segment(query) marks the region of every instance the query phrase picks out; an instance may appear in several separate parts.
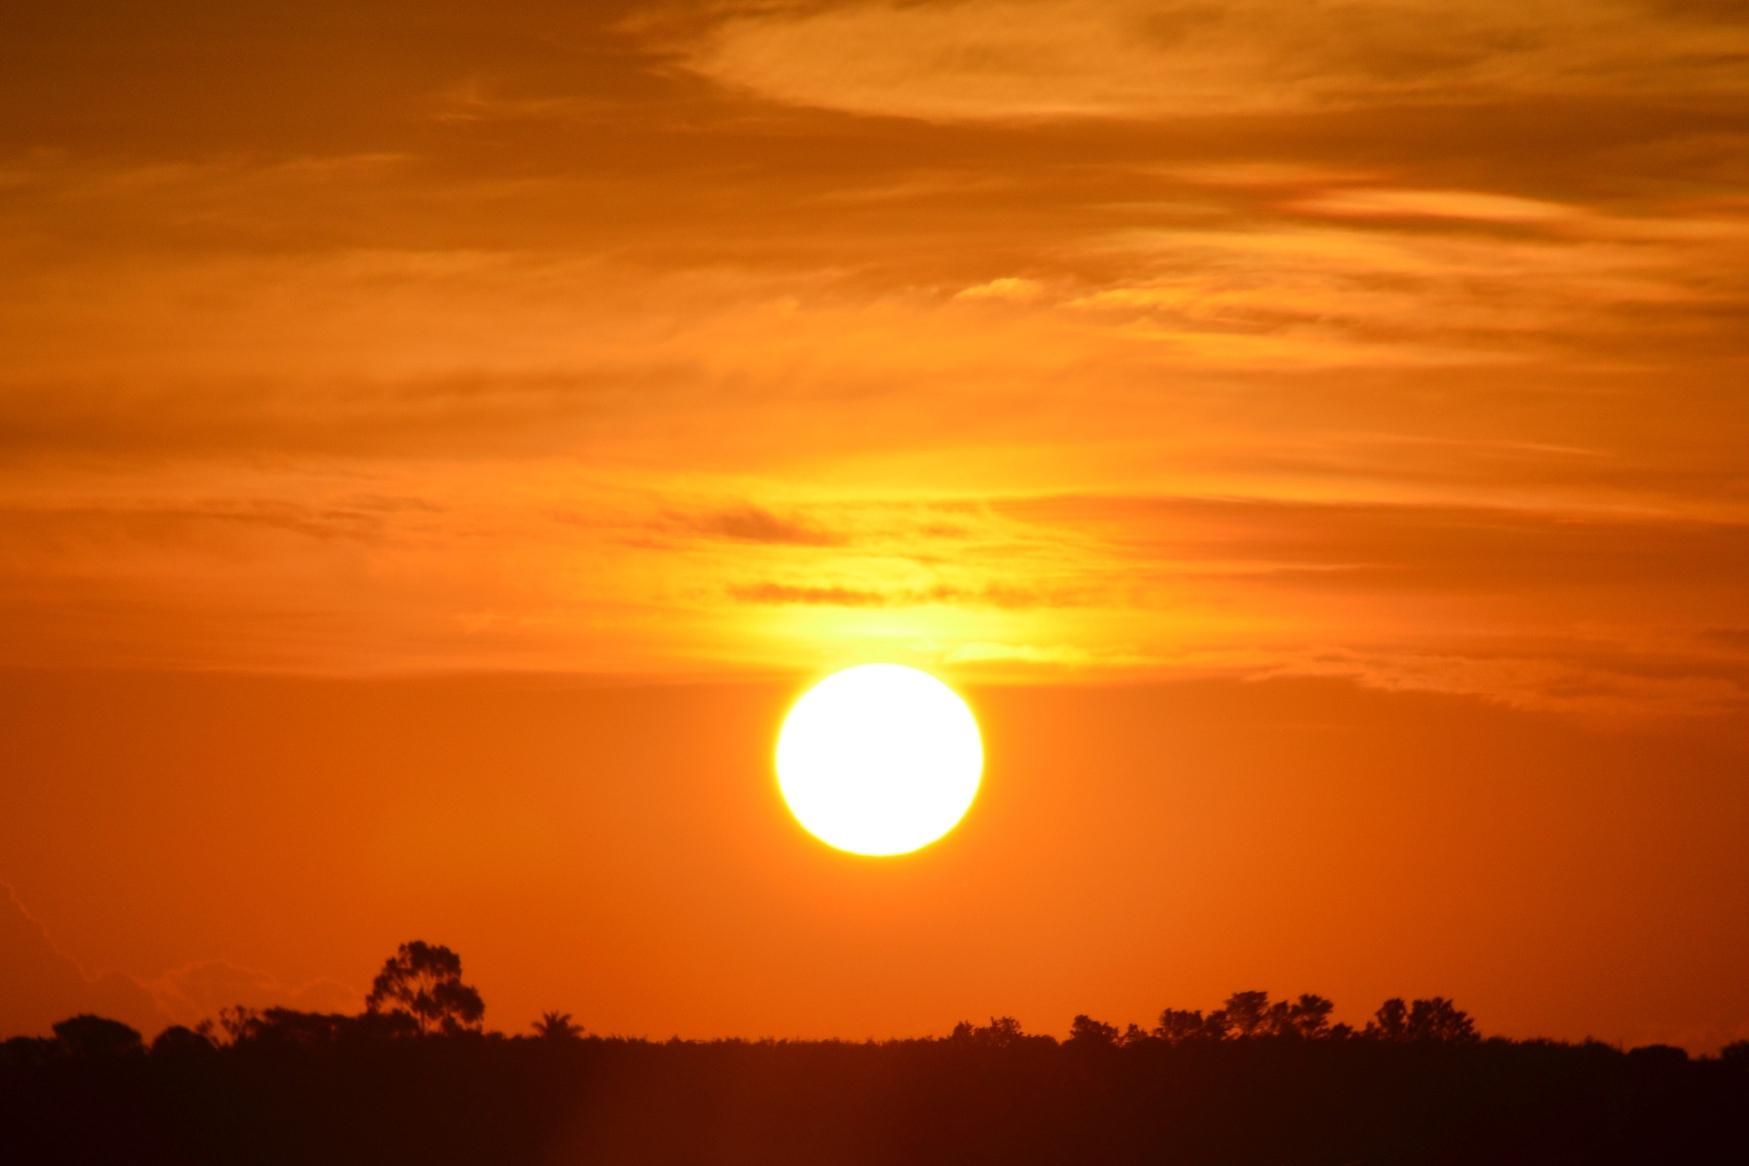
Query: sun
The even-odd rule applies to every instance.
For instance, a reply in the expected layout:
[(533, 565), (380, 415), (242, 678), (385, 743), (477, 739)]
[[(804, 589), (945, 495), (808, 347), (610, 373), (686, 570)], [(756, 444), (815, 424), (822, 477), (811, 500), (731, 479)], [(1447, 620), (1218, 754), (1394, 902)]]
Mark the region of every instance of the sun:
[(977, 794), (983, 767), (983, 749), (977, 722), (965, 701), (942, 681), (924, 671), (893, 664), (867, 664), (835, 672), (806, 692), (787, 714), (777, 743), (776, 764), (780, 789), (792, 813), (807, 831), (834, 848), (861, 855), (888, 856), (912, 852), (941, 838), (961, 820)]

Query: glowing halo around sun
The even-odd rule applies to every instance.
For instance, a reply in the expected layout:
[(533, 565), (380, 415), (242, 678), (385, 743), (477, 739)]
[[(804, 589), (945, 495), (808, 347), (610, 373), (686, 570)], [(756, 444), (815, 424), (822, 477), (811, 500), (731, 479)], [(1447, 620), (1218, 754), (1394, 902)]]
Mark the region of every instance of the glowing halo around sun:
[(965, 701), (942, 681), (918, 669), (892, 664), (866, 664), (833, 673), (806, 692), (787, 713), (777, 744), (776, 765), (780, 790), (792, 813), (807, 831), (834, 848), (861, 855), (886, 856), (908, 853), (938, 840), (958, 823), (976, 798), (983, 767), (983, 749), (977, 723)]

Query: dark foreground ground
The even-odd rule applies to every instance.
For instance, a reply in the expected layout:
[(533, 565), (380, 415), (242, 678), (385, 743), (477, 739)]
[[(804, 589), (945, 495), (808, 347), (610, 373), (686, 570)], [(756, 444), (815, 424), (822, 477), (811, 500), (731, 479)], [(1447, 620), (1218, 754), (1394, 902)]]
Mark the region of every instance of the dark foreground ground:
[(0, 1066), (0, 1162), (180, 1163), (796, 1163), (1538, 1163), (1749, 1163), (1749, 1065), (1741, 1058), (1691, 1061), (1675, 1050), (1489, 1041), (1463, 1045), (1267, 1040), (1087, 1047), (1028, 1040), (1003, 1048), (946, 1040), (875, 1045), (700, 1043), (464, 1037), (172, 1048), (110, 1056), (32, 1055), (20, 1045)]

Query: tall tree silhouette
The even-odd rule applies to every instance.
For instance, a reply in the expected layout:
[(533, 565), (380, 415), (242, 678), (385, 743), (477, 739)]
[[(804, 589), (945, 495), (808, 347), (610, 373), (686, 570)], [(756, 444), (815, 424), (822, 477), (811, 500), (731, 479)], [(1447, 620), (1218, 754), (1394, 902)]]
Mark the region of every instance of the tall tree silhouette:
[(1243, 1038), (1267, 1034), (1269, 1025), (1269, 998), (1266, 991), (1240, 991), (1230, 995), (1224, 1005), (1224, 1015), (1234, 1037)]
[(1367, 1022), (1363, 1034), (1369, 1038), (1392, 1041), (1400, 1041), (1407, 1038), (1408, 1007), (1401, 997), (1393, 997), (1386, 1000), (1376, 1011), (1373, 1018)]
[(1309, 1039), (1317, 1039), (1330, 1035), (1329, 1018), (1334, 1006), (1329, 999), (1310, 993), (1302, 993), (1287, 1009), (1287, 1023), (1292, 1034)]
[(379, 973), (365, 1002), (368, 1014), (406, 1015), (413, 1020), (422, 1035), (480, 1030), (485, 1006), (478, 991), (461, 980), (462, 968), (460, 956), (445, 946), (416, 941), (402, 944)]

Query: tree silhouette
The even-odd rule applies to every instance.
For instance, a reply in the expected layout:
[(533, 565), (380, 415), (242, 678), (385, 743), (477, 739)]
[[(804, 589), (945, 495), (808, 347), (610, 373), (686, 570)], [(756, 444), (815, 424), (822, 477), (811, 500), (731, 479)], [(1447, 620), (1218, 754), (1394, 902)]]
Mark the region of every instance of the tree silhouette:
[(150, 1050), (153, 1057), (181, 1057), (206, 1055), (215, 1052), (215, 1046), (208, 1038), (195, 1030), (183, 1025), (174, 1025), (163, 1030), (151, 1043)]
[(1014, 1017), (991, 1017), (988, 1025), (976, 1026), (964, 1021), (959, 1022), (952, 1031), (949, 1041), (994, 1049), (1009, 1049), (1031, 1045), (1056, 1045), (1055, 1039), (1047, 1035), (1030, 1035), (1025, 1033), (1020, 1024)]
[[(252, 1018), (241, 1039), (251, 1042), (310, 1047), (331, 1044), (359, 1030), (360, 1018), (337, 1014), (310, 1012), (274, 1007), (265, 1010)], [(365, 1021), (379, 1021), (385, 1030), (382, 1035), (392, 1035), (395, 1024), (404, 1025), (403, 1034), (414, 1027), (406, 1017), (392, 1013), (365, 1017)]]
[(1119, 1039), (1119, 1031), (1115, 1026), (1095, 1020), (1085, 1014), (1079, 1014), (1072, 1020), (1068, 1042), (1070, 1046), (1078, 1048), (1107, 1048), (1116, 1046)]
[(1444, 996), (1413, 1000), (1408, 1018), (1407, 1033), (1409, 1040), (1451, 1043), (1471, 1043), (1478, 1039), (1473, 1022), (1469, 1016)]
[(1229, 995), (1222, 1011), (1233, 1037), (1242, 1039), (1254, 1036), (1267, 1035), (1269, 1030), (1269, 998), (1266, 991), (1241, 991)]
[[(1011, 1016), (958, 1025), (952, 1037), (865, 1042), (575, 1039), (581, 1029), (563, 1012), (546, 1012), (525, 1032), (451, 1041), (402, 1039), (420, 1031), (445, 1031), (445, 1014), (426, 1006), (423, 1025), (410, 1000), (468, 993), (453, 952), (409, 943), (386, 968), (375, 1011), (351, 1017), (271, 1007), (225, 1010), (220, 1045), (187, 1028), (168, 1028), (145, 1057), (132, 1028), (87, 1015), (55, 1025), (56, 1037), (0, 1040), (0, 1161), (186, 1166), (236, 1162), (537, 1164), (562, 1160), (650, 1163), (728, 1161), (793, 1166), (829, 1161), (955, 1166), (976, 1162), (1110, 1164), (1170, 1161), (1182, 1166), (1255, 1166), (1353, 1162), (1526, 1163), (1749, 1162), (1749, 1043), (1730, 1044), (1715, 1058), (1655, 1044), (1625, 1051), (1596, 1042), (1477, 1040), (1471, 1019), (1446, 997), (1386, 1000), (1361, 1040), (1334, 1022), (1325, 997), (1236, 993), (1215, 1013), (1167, 1009), (1152, 1034), (1076, 1015), (1065, 1041), (1026, 1033)], [(578, 1098), (594, 1094), (593, 1120), (578, 1123)]]
[(52, 1030), (61, 1046), (73, 1057), (88, 1059), (106, 1059), (141, 1053), (144, 1049), (140, 1033), (127, 1024), (115, 1020), (88, 1014), (81, 1014), (54, 1024)]
[(1395, 1042), (1473, 1043), (1479, 1040), (1472, 1018), (1447, 998), (1437, 997), (1419, 998), (1408, 1004), (1401, 998), (1395, 997), (1386, 1000), (1365, 1027), (1363, 1035), (1371, 1039)]
[(222, 1047), (234, 1044), (248, 1035), (258, 1020), (258, 1010), (240, 1005), (220, 1008), (216, 1018), (203, 1019), (195, 1027), (196, 1033), (216, 1046)]
[(462, 981), (461, 958), (448, 947), (417, 941), (401, 944), (395, 955), (386, 961), (365, 1001), (368, 1014), (402, 1015), (411, 1018), (421, 1035), (450, 1034), (480, 1030), (485, 1006), (478, 991)]
[[(1158, 1039), (1175, 1044), (1194, 1040), (1247, 1039), (1270, 1037), (1292, 1037), (1308, 1039), (1324, 1039), (1337, 1034), (1328, 1021), (1334, 1006), (1329, 999), (1305, 992), (1293, 1000), (1271, 1001), (1264, 991), (1243, 991), (1229, 995), (1224, 1007), (1205, 1016), (1200, 1010), (1165, 1009), (1161, 1014), (1160, 1023), (1153, 1034)], [(1343, 1028), (1343, 1035), (1352, 1030)]]
[(1386, 1000), (1376, 1011), (1372, 1020), (1367, 1021), (1363, 1034), (1370, 1038), (1389, 1041), (1401, 1041), (1407, 1039), (1407, 1027), (1408, 1007), (1402, 998), (1394, 997)]
[(536, 1036), (543, 1040), (568, 1041), (580, 1039), (584, 1031), (583, 1026), (572, 1024), (571, 1013), (543, 1012), (540, 1018), (533, 1023), (532, 1027)]
[(1334, 1006), (1332, 1001), (1315, 994), (1302, 993), (1287, 1010), (1287, 1022), (1291, 1034), (1308, 1039), (1319, 1039), (1330, 1035), (1329, 1018)]
[(1161, 1012), (1159, 1026), (1153, 1031), (1156, 1038), (1175, 1044), (1186, 1041), (1204, 1039), (1218, 1039), (1219, 1033), (1212, 1031), (1201, 1010), (1187, 1010), (1168, 1008)]

